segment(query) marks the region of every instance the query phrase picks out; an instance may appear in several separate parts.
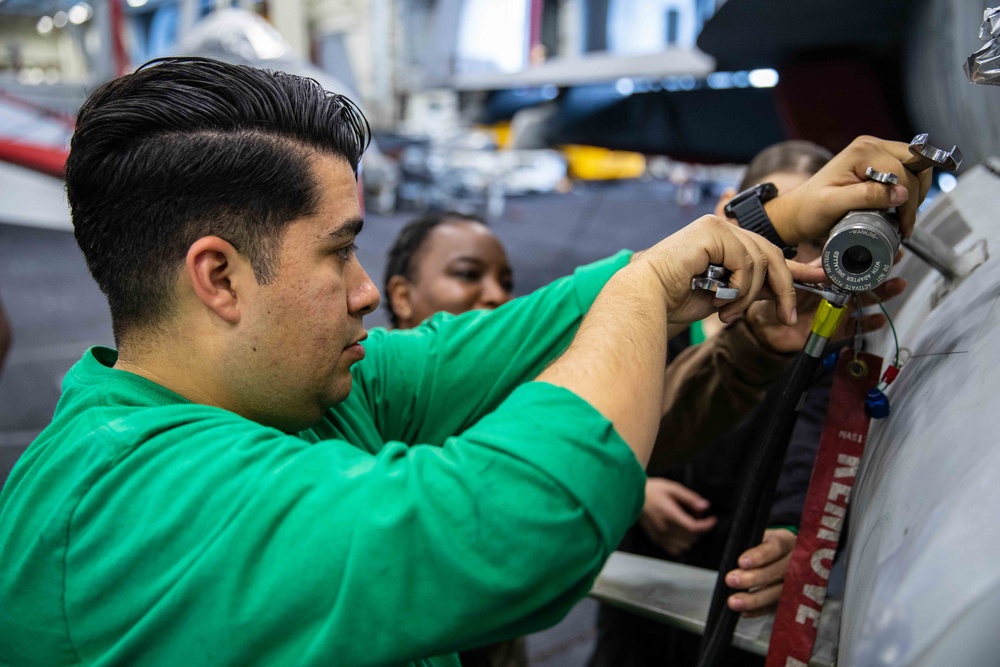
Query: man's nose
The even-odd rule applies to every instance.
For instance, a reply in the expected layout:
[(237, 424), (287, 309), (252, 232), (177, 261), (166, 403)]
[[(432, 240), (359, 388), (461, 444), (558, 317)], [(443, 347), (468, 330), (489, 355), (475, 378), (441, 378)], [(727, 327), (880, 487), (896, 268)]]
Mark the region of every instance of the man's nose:
[(363, 316), (374, 312), (380, 304), (380, 296), (379, 291), (359, 262), (355, 262), (355, 267), (351, 277), (353, 282), (349, 284), (348, 299), (348, 309), (351, 314)]

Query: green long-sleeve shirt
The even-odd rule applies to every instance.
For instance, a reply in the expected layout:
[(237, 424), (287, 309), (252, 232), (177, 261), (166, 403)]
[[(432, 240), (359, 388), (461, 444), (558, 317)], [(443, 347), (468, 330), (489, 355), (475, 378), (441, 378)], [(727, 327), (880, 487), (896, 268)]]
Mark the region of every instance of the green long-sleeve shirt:
[(218, 408), (197, 405), (140, 376), (112, 369), (116, 352), (94, 347), (67, 374), (53, 422), (25, 452), (0, 496), (0, 665), (58, 665), (457, 665), (453, 651), (533, 631), (557, 621), (586, 591), (642, 505), (643, 470), (608, 421), (580, 398), (560, 387), (529, 381), (567, 345), (582, 316), (605, 281), (628, 260), (622, 253), (495, 311), (433, 318), (427, 325), (407, 332), (373, 331), (366, 345), (367, 357), (353, 367), (354, 389), (312, 430), (291, 436)]

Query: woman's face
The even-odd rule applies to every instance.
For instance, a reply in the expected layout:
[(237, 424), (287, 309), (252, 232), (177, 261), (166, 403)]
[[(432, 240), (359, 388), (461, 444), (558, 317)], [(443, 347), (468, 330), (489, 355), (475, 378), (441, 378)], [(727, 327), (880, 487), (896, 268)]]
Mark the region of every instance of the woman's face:
[(428, 317), (440, 311), (458, 314), (474, 309), (493, 309), (511, 299), (512, 283), (512, 272), (503, 246), (489, 228), (477, 222), (456, 220), (443, 223), (432, 229), (414, 257), (413, 280), (398, 275), (389, 280), (388, 297), (402, 329), (414, 327)]

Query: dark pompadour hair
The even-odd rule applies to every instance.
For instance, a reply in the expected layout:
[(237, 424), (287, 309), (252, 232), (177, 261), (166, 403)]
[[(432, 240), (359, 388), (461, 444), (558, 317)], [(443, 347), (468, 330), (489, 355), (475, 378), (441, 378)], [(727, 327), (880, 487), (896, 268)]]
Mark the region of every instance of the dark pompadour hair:
[(457, 221), (475, 222), (488, 226), (484, 219), (474, 215), (461, 213), (456, 211), (443, 211), (429, 213), (406, 224), (400, 231), (389, 252), (383, 285), (383, 293), (387, 297), (382, 301), (388, 313), (393, 327), (399, 327), (398, 317), (392, 308), (388, 284), (392, 276), (401, 275), (412, 281), (416, 278), (415, 271), (418, 255), (431, 231), (443, 223)]
[(66, 167), (67, 190), (76, 237), (95, 280), (108, 299), (116, 341), (129, 329), (155, 325), (173, 310), (173, 286), (189, 246), (201, 236), (216, 235), (227, 240), (249, 260), (258, 281), (265, 284), (274, 276), (274, 255), (287, 222), (314, 212), (318, 195), (308, 161), (311, 154), (324, 153), (343, 158), (357, 174), (359, 161), (370, 140), (370, 128), (359, 108), (344, 96), (326, 91), (313, 79), (207, 59), (189, 58), (160, 58), (98, 88), (81, 108)]

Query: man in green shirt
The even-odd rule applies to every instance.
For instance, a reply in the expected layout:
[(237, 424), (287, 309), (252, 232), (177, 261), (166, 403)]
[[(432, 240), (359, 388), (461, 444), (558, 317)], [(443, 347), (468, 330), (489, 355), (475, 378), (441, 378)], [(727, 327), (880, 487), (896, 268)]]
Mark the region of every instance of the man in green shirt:
[[(724, 321), (733, 320), (767, 285), (785, 324), (795, 321), (793, 277), (815, 281), (822, 272), (790, 263), (768, 242), (716, 218), (706, 217), (638, 256), (621, 253), (494, 311), (436, 317), (408, 332), (364, 331), (361, 318), (376, 307), (380, 296), (352, 252), (362, 225), (355, 172), (368, 139), (367, 124), (352, 103), (306, 79), (199, 59), (167, 59), (100, 87), (80, 110), (66, 172), (76, 236), (96, 281), (108, 298), (118, 351), (94, 347), (68, 372), (53, 422), (19, 460), (0, 499), (0, 665), (455, 665), (454, 651), (532, 631), (555, 622), (581, 597), (641, 507), (645, 465), (663, 412), (667, 335), (715, 309), (709, 294), (691, 292), (690, 281), (712, 261), (729, 267), (744, 296), (719, 311)], [(785, 241), (814, 237), (850, 208), (901, 204), (905, 226), (925, 184), (908, 177), (898, 190), (861, 183), (864, 166), (900, 173), (906, 146), (866, 139), (855, 144), (806, 190), (769, 202), (768, 213)]]

